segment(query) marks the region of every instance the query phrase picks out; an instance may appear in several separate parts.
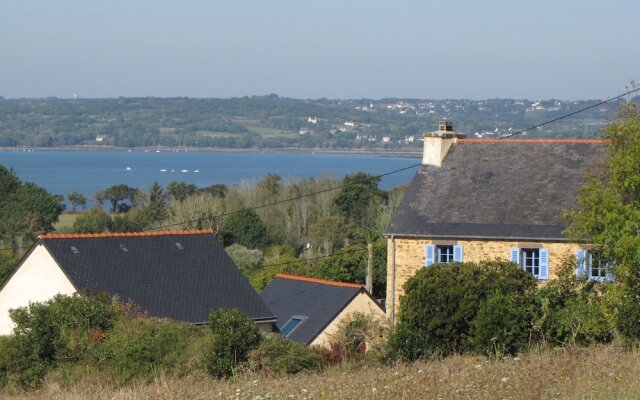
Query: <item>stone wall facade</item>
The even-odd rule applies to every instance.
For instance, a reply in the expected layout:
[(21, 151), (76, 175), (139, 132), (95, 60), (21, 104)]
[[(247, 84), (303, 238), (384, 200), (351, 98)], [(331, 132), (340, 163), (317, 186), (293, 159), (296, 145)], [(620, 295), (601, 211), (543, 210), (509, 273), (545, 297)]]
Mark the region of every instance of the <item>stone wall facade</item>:
[[(511, 248), (536, 248), (547, 249), (549, 253), (549, 279), (554, 279), (558, 268), (566, 257), (575, 257), (576, 253), (580, 246), (574, 243), (540, 242), (501, 241), (487, 240), (458, 240), (452, 241), (396, 237), (387, 241), (388, 248), (387, 274), (386, 312), (392, 323), (396, 322), (400, 303), (399, 299), (404, 293), (404, 283), (420, 269), (425, 267), (425, 246), (429, 244), (442, 245), (456, 245), (463, 246), (463, 262), (476, 262), (499, 259), (509, 260)], [(547, 280), (540, 280), (541, 285)]]

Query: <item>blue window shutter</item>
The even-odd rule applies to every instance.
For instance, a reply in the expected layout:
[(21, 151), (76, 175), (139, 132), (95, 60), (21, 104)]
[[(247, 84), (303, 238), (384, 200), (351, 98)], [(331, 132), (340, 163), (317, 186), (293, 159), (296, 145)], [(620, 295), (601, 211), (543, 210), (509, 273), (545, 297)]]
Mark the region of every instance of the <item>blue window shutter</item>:
[(435, 245), (426, 245), (425, 248), (425, 266), (429, 266), (433, 264), (434, 264), (435, 258)]
[(539, 274), (538, 279), (544, 279), (544, 280), (548, 279), (549, 265), (549, 254), (548, 250), (544, 249), (540, 249), (539, 252)]
[(453, 247), (453, 260), (456, 262), (463, 262), (463, 246), (455, 245)]
[(520, 249), (518, 248), (512, 248), (510, 254), (511, 254), (510, 257), (511, 261), (515, 263), (519, 266), (520, 266)]
[(585, 278), (587, 269), (586, 268), (586, 261), (587, 252), (583, 249), (579, 249), (576, 253), (576, 262), (577, 266), (576, 271), (576, 277), (579, 279)]

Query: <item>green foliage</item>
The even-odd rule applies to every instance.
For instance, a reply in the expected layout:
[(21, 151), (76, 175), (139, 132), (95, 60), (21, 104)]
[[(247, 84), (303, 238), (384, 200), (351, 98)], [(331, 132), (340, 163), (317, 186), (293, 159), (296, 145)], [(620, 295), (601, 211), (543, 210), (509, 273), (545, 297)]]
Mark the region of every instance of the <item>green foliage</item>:
[(373, 314), (366, 314), (359, 312), (355, 312), (342, 320), (338, 325), (337, 331), (330, 337), (333, 352), (339, 352), (339, 360), (345, 360), (364, 357), (365, 355), (369, 358), (382, 359), (387, 356), (387, 335), (388, 327), (386, 321)]
[(584, 345), (607, 342), (611, 340), (614, 329), (614, 319), (609, 311), (609, 299), (618, 288), (607, 282), (590, 281), (577, 278), (574, 273), (576, 266), (575, 260), (571, 258), (564, 261), (558, 270), (558, 277), (537, 291), (536, 300), (538, 313), (534, 322), (534, 330), (542, 340), (553, 345), (575, 344)]
[(187, 198), (194, 195), (197, 191), (197, 186), (191, 183), (172, 181), (167, 186), (166, 191), (169, 196), (175, 201), (183, 201)]
[(83, 209), (86, 205), (87, 200), (85, 196), (83, 194), (76, 191), (73, 191), (67, 195), (67, 198), (72, 207), (72, 212), (76, 212), (77, 208), (81, 206)]
[(225, 249), (241, 272), (248, 278), (258, 271), (264, 262), (264, 257), (263, 252), (257, 249), (249, 249), (237, 243), (230, 246)]
[(374, 215), (380, 204), (385, 198), (385, 192), (378, 189), (378, 185), (380, 178), (363, 172), (359, 172), (354, 174), (345, 176), (342, 182), (342, 187), (334, 199), (333, 202), (337, 210), (356, 226), (364, 229), (370, 226), (370, 222), (376, 219)]
[(251, 249), (264, 248), (270, 243), (267, 230), (257, 213), (253, 209), (243, 208), (228, 217), (225, 221), (225, 228), (222, 237), (223, 241), (226, 246), (236, 243)]
[(127, 212), (133, 205), (135, 196), (138, 194), (138, 189), (129, 186), (125, 184), (116, 184), (102, 191), (97, 192), (95, 195), (96, 200), (102, 205), (106, 201), (110, 202), (111, 210), (118, 213)]
[(165, 373), (171, 373), (180, 376), (190, 372), (204, 346), (204, 331), (189, 324), (154, 318), (120, 318), (109, 332), (100, 350), (100, 361), (102, 365), (108, 366), (119, 382), (125, 382), (138, 377), (147, 377), (152, 374)]
[(258, 347), (249, 353), (249, 364), (252, 369), (263, 372), (269, 375), (290, 374), (295, 374), (304, 371), (320, 371), (322, 368), (322, 361), (320, 355), (312, 349), (304, 345), (289, 340), (278, 334), (270, 334), (262, 341)]
[(44, 303), (33, 303), (26, 307), (13, 310), (11, 316), (15, 324), (14, 335), (7, 338), (2, 344), (10, 349), (9, 355), (0, 361), (0, 381), (4, 383), (12, 382), (21, 386), (33, 387), (40, 384), (47, 370), (61, 362), (74, 362), (95, 354), (95, 350), (103, 336), (103, 333), (111, 327), (116, 317), (116, 312), (109, 302), (102, 299), (91, 299), (75, 295), (70, 297), (59, 295)]
[(482, 302), (474, 321), (473, 330), (474, 335), (472, 340), (474, 350), (484, 355), (491, 356), (516, 355), (526, 347), (530, 336), (532, 319), (531, 312), (531, 304), (526, 303), (512, 295), (507, 295), (497, 292)]
[(18, 255), (14, 254), (7, 254), (0, 251), (0, 284), (8, 277), (17, 265), (20, 259)]
[(75, 221), (72, 229), (74, 233), (98, 233), (110, 231), (112, 220), (110, 216), (100, 207), (97, 207), (80, 214)]
[(402, 357), (411, 360), (424, 356), (443, 356), (472, 349), (473, 323), (482, 303), (490, 296), (496, 292), (520, 298), (525, 298), (531, 295), (535, 287), (535, 280), (527, 273), (512, 263), (497, 260), (478, 264), (466, 263), (437, 264), (421, 270), (405, 283), (405, 295), (401, 297), (398, 322), (390, 341), (391, 347)]
[(211, 334), (211, 340), (206, 350), (204, 357), (204, 361), (206, 368), (212, 375), (220, 377), (233, 375), (235, 370), (239, 364), (247, 360), (249, 352), (260, 344), (261, 340), (260, 332), (258, 326), (239, 310), (235, 309), (219, 309), (211, 313), (209, 317), (209, 327)]
[(53, 223), (57, 221), (63, 209), (58, 196), (52, 195), (42, 188), (30, 182), (21, 182), (13, 170), (0, 165), (0, 214), (0, 234), (5, 246), (10, 245), (17, 248), (19, 244), (25, 245), (33, 241), (38, 234), (53, 230)]

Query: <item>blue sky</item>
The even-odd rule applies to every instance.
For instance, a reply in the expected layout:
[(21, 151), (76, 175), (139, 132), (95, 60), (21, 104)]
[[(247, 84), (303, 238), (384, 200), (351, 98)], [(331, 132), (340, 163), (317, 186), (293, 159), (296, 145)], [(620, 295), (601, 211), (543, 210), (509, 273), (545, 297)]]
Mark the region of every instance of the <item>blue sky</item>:
[(393, 1), (313, 0), (186, 0), (176, 1), (147, 0), (0, 0), (0, 97), (84, 97), (153, 96), (226, 97), (275, 93), (282, 96), (300, 98), (480, 98), (579, 99), (605, 98), (622, 92), (631, 79), (640, 80), (640, 0), (544, 0), (532, 1), (510, 0), (458, 1), (404, 0)]

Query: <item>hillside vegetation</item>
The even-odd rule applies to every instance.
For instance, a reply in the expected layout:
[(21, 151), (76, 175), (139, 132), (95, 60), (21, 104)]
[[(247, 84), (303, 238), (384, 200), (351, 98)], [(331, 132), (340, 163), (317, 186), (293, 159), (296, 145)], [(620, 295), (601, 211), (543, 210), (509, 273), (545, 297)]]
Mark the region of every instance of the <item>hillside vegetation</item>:
[(150, 381), (136, 381), (122, 388), (102, 379), (101, 375), (88, 375), (81, 381), (65, 387), (50, 379), (37, 391), (26, 393), (3, 393), (5, 399), (148, 399), (369, 399), (418, 399), (422, 398), (443, 399), (627, 399), (640, 398), (640, 354), (637, 349), (628, 352), (611, 345), (587, 348), (570, 348), (529, 353), (519, 358), (510, 358), (494, 361), (472, 356), (455, 356), (440, 360), (415, 362), (410, 364), (400, 363), (387, 366), (363, 366), (357, 369), (353, 364), (331, 369), (319, 374), (304, 374), (292, 376), (270, 377), (254, 373), (248, 373), (231, 380), (218, 380), (207, 377), (174, 378), (160, 375)]
[[(0, 99), (0, 146), (36, 146), (41, 147), (85, 145), (132, 147), (140, 146), (250, 148), (360, 148), (364, 149), (397, 148), (416, 149), (422, 131), (436, 129), (438, 119), (453, 120), (455, 129), (471, 136), (495, 137), (523, 129), (597, 103), (598, 100), (574, 101), (547, 100), (543, 101), (505, 99), (475, 100), (360, 99), (356, 100), (299, 100), (270, 95), (223, 99), (164, 98), (73, 99)], [(594, 137), (620, 103), (611, 102), (531, 132), (535, 137)]]

